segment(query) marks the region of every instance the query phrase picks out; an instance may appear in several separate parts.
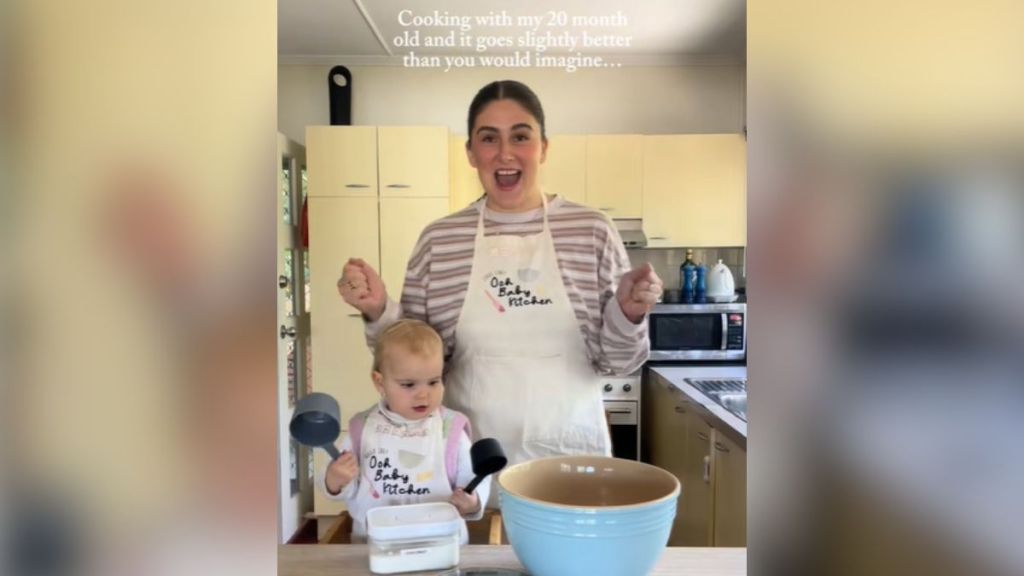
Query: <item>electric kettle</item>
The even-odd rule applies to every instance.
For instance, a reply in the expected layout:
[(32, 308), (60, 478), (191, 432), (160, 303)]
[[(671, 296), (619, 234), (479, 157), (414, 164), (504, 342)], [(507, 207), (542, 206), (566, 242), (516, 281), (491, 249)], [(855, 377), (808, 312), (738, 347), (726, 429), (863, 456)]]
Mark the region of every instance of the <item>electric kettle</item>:
[(735, 291), (735, 285), (733, 276), (729, 268), (719, 259), (717, 263), (708, 274), (706, 287), (707, 285), (706, 299), (712, 302), (734, 302), (737, 298)]

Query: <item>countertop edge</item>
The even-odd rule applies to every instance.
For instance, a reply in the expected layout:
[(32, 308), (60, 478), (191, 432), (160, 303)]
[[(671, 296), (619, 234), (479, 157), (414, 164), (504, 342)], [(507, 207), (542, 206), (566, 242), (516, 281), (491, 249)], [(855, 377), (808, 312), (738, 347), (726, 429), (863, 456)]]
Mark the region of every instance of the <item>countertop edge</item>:
[[(366, 545), (320, 545), (316, 544), (302, 545), (281, 544), (278, 548), (278, 567), (280, 576), (325, 576), (329, 575), (372, 576), (368, 564), (368, 550)], [(672, 547), (667, 546), (649, 576), (665, 576), (677, 574), (700, 574), (708, 576), (744, 576), (747, 572), (746, 548)], [(459, 564), (463, 567), (482, 566), (522, 569), (511, 546), (470, 545), (461, 547)], [(445, 571), (432, 571), (418, 574), (439, 574)]]
[[(686, 396), (701, 408), (701, 414), (709, 419), (713, 427), (724, 428), (733, 435), (738, 442), (746, 449), (747, 431), (748, 424), (721, 406), (713, 400), (680, 378), (670, 374), (672, 367), (659, 367), (655, 366), (648, 369), (657, 377), (669, 383), (680, 392)], [(719, 426), (713, 426), (718, 422)]]

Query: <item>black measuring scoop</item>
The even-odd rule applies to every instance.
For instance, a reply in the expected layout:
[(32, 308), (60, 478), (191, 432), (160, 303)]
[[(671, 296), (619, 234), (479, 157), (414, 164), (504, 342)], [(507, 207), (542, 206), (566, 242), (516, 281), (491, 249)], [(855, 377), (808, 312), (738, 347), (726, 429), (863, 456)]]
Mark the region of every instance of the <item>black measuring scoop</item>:
[(474, 443), (471, 447), (471, 455), (472, 468), (475, 476), (465, 489), (466, 494), (471, 494), (482, 480), (487, 476), (503, 469), (507, 463), (507, 459), (499, 442), (493, 438), (484, 438)]
[(340, 410), (338, 402), (330, 395), (318, 392), (313, 392), (300, 399), (296, 404), (292, 418), (289, 425), (289, 430), (293, 438), (301, 444), (311, 447), (320, 447), (326, 450), (331, 456), (332, 460), (337, 459), (340, 455), (335, 443), (340, 433)]

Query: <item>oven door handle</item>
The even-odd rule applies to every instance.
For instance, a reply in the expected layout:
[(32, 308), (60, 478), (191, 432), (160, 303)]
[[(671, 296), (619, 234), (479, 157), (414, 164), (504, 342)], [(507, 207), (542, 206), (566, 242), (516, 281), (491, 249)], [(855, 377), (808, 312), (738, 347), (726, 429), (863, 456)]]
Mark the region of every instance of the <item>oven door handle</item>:
[(721, 333), (722, 331), (721, 340), (721, 350), (726, 352), (727, 348), (728, 324), (727, 313), (721, 313)]

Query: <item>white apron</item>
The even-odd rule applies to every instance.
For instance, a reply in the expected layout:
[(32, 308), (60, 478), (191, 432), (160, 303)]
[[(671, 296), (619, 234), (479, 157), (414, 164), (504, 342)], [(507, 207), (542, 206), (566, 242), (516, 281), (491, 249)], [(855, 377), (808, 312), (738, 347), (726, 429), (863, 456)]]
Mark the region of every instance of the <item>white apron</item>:
[[(544, 456), (574, 454), (610, 455), (610, 443), (599, 380), (590, 363), (577, 320), (562, 279), (547, 216), (547, 198), (543, 198), (543, 231), (533, 236), (485, 236), (483, 219), (485, 206), (481, 205), (468, 290), (455, 331), (456, 347), (446, 379), (446, 405), (463, 412), (470, 420), (478, 438), (493, 437), (500, 441), (511, 464)], [(496, 503), (493, 490), (491, 504)]]
[(393, 421), (378, 409), (370, 412), (366, 417), (360, 440), (361, 463), (359, 483), (356, 496), (349, 504), (353, 520), (353, 537), (361, 540), (366, 534), (365, 515), (368, 510), (375, 507), (428, 502), (448, 502), (452, 493), (445, 462), (446, 440), (443, 436), (443, 419), (438, 412), (422, 421), (409, 422), (396, 415)]

